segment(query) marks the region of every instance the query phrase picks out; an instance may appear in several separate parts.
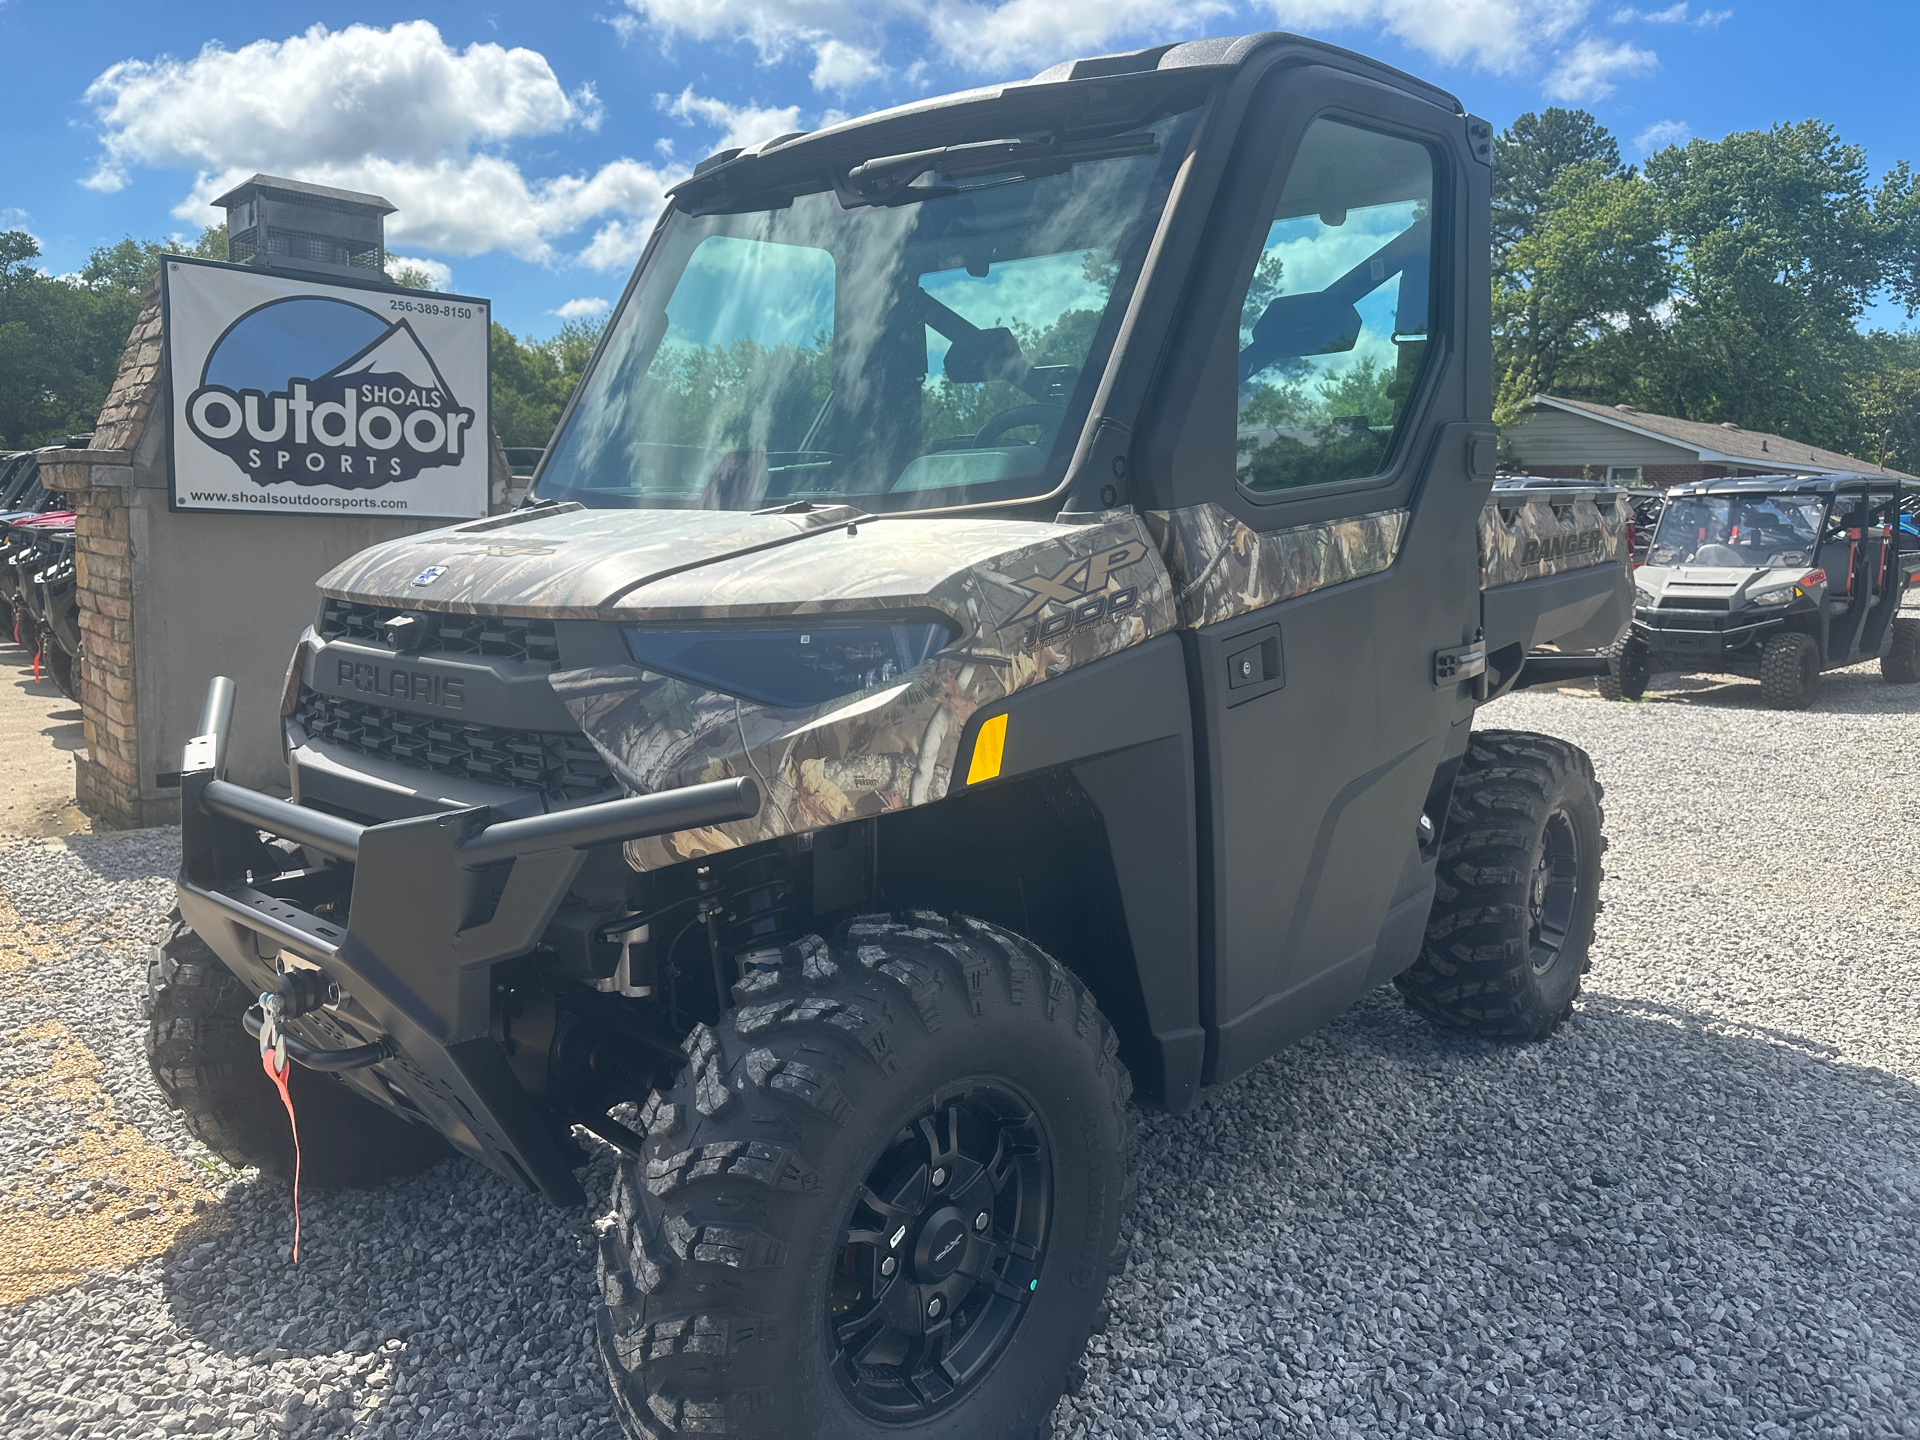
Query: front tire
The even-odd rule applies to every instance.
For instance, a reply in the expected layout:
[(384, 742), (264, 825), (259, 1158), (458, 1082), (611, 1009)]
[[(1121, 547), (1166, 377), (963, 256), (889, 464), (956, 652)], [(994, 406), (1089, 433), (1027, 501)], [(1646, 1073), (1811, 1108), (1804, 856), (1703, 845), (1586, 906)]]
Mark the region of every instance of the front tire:
[(1809, 708), (1818, 694), (1820, 675), (1820, 658), (1818, 644), (1808, 635), (1791, 632), (1772, 636), (1765, 642), (1761, 653), (1760, 680), (1763, 700), (1771, 708), (1778, 710), (1797, 710)]
[(1892, 638), (1889, 650), (1881, 659), (1881, 671), (1884, 681), (1893, 684), (1910, 684), (1920, 679), (1920, 619), (1897, 617), (1892, 621)]
[(1125, 1258), (1124, 1218), (1131, 1201), (1129, 1078), (1116, 1057), (1116, 1035), (1080, 982), (1029, 942), (981, 921), (916, 912), (901, 924), (877, 915), (855, 920), (833, 945), (809, 936), (735, 988), (739, 1006), (687, 1038), (688, 1065), (672, 1089), (652, 1095), (640, 1120), (649, 1137), (644, 1162), (623, 1161), (601, 1233), (600, 1347), (627, 1432), (653, 1440), (696, 1435), (822, 1440), (1028, 1440), (1043, 1428), (1096, 1319), (1109, 1278)]
[(1522, 732), (1487, 731), (1474, 734), (1453, 791), (1436, 875), (1437, 892), (1419, 959), (1394, 982), (1411, 1007), (1440, 1026), (1488, 1038), (1528, 1041), (1544, 1039), (1567, 1018), (1588, 968), (1602, 874), (1602, 792), (1585, 751), (1552, 737)]
[(1596, 678), (1597, 687), (1601, 696), (1609, 701), (1638, 700), (1644, 696), (1651, 677), (1651, 653), (1645, 642), (1629, 632), (1606, 651), (1608, 671)]
[[(234, 1167), (257, 1167), (264, 1177), (285, 1184), (293, 1180), (294, 1150), (288, 1119), (278, 1092), (261, 1067), (258, 1042), (244, 1030), (241, 1017), (254, 998), (200, 938), (177, 919), (173, 931), (149, 956), (146, 1053), (155, 1081), (196, 1139)], [(359, 1188), (428, 1168), (454, 1153), (437, 1133), (409, 1122), (352, 1093), (341, 1082), (292, 1063), (288, 1084), (300, 1128), (302, 1184), (320, 1189)]]

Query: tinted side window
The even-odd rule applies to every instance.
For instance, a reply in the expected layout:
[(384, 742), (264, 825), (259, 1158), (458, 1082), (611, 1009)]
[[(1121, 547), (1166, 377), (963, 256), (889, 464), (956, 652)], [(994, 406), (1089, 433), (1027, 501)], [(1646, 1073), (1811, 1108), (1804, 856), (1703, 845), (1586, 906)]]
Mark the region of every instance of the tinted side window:
[(1242, 484), (1256, 492), (1271, 492), (1380, 474), (1416, 385), (1432, 331), (1434, 160), (1423, 145), (1323, 117), (1308, 128), (1288, 174), (1240, 309), (1237, 473)]

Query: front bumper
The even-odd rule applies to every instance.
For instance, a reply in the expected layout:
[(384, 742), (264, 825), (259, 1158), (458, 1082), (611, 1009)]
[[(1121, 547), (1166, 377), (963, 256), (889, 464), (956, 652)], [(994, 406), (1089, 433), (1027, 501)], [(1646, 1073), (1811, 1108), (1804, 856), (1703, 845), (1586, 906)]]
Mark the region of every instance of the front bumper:
[[(518, 1081), (491, 1030), (491, 966), (528, 953), (555, 916), (590, 848), (752, 817), (760, 807), (759, 789), (751, 778), (726, 780), (519, 819), (492, 820), (489, 808), (459, 809), (365, 826), (233, 785), (220, 778), (232, 701), (231, 681), (213, 681), (199, 736), (188, 744), (182, 778), (183, 857), (177, 885), (185, 922), (255, 991), (276, 989), (286, 961), (319, 967), (345, 994), (340, 1004), (289, 1021), (289, 1032), (314, 1049), (381, 1046), (390, 1053), (351, 1074), (356, 1089), (442, 1132), (457, 1147), (565, 1205), (583, 1202), (561, 1139)], [(295, 843), (330, 860), (288, 870), (260, 832)]]
[(1779, 629), (1788, 612), (1777, 609), (1766, 612), (1674, 609), (1658, 610), (1642, 607), (1636, 610), (1632, 630), (1656, 655), (1674, 662), (1669, 668), (1684, 668), (1686, 664), (1752, 656), (1757, 638)]

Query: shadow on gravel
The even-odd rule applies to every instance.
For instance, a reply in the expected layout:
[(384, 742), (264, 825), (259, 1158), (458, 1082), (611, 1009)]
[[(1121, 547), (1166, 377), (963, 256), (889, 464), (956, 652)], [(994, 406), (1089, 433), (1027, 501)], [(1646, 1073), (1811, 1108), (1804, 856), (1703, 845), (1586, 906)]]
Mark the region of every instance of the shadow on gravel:
[(1210, 1097), (1193, 1116), (1150, 1119), (1131, 1272), (1115, 1285), (1113, 1325), (1095, 1344), (1086, 1385), (1055, 1414), (1060, 1436), (1327, 1434), (1647, 1435), (1857, 1434), (1920, 1435), (1920, 1086), (1840, 1062), (1799, 1038), (1644, 1004), (1592, 998), (1555, 1039), (1535, 1047), (1495, 1047), (1439, 1034), (1406, 1012), (1389, 990), (1364, 1001), (1334, 1026)]
[[(1817, 698), (1809, 708), (1810, 713), (1859, 714), (1903, 713), (1920, 707), (1920, 687), (1890, 685), (1880, 677), (1877, 665), (1859, 667), (1823, 674)], [(1758, 682), (1727, 676), (1656, 674), (1641, 704), (1669, 704), (1768, 712)]]
[[(306, 1436), (409, 1437), (436, 1434), (505, 1437), (556, 1434), (590, 1440), (619, 1440), (592, 1337), (594, 1270), (590, 1210), (560, 1211), (474, 1162), (456, 1159), (415, 1177), (369, 1191), (303, 1194), (303, 1255), (298, 1267), (287, 1262), (293, 1216), (287, 1191), (264, 1181), (235, 1186), (226, 1201), (236, 1229), (221, 1241), (176, 1252), (163, 1262), (162, 1292), (176, 1327), (218, 1353), (267, 1368), (270, 1393), (289, 1395), (258, 1415), (259, 1429)], [(352, 1377), (312, 1396), (299, 1361), (324, 1358), (327, 1373)], [(606, 1193), (611, 1170), (604, 1160), (583, 1177), (590, 1195)]]

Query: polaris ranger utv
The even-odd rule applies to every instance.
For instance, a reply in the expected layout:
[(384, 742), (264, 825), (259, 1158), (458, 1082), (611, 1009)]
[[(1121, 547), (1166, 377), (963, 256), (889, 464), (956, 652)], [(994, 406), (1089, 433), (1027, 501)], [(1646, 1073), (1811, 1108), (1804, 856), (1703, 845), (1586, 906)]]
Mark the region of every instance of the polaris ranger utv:
[(215, 1150), (282, 1175), (292, 1160), (270, 1070), (287, 1066), (311, 1180), (340, 1183), (462, 1152), (573, 1206), (585, 1132), (622, 1156), (600, 1232), (600, 1343), (622, 1420), (634, 1436), (1026, 1437), (1043, 1428), (1127, 1250), (1132, 1100), (1178, 1112), (1389, 980), (1433, 1022), (1489, 1038), (1538, 1039), (1566, 1017), (1586, 966), (1601, 877), (1601, 791), (1581, 750), (1545, 736), (1471, 729), (1477, 708), (1528, 679), (1530, 649), (1601, 650), (1629, 619), (1624, 509), (1609, 492), (1492, 491), (1488, 255), (1490, 129), (1437, 89), (1350, 53), (1280, 34), (1111, 55), (711, 158), (676, 189), (520, 511), (372, 548), (333, 571), (288, 672), (283, 710), (295, 799), (278, 801), (220, 777), (232, 687), (217, 680), (183, 770), (182, 925), (153, 962), (151, 1056), (159, 1082)]
[(1920, 618), (1897, 615), (1905, 595), (1920, 585), (1920, 540), (1902, 528), (1904, 488), (1899, 478), (1862, 476), (1807, 478), (1775, 476), (1699, 482), (1672, 489), (1641, 567), (1634, 571), (1636, 603), (1631, 632), (1617, 644), (1599, 688), (1609, 698), (1640, 699), (1654, 671), (1731, 673), (1759, 680), (1765, 704), (1777, 709), (1802, 709), (1814, 702), (1821, 672), (1878, 658), (1886, 681), (1905, 685), (1920, 678)]

